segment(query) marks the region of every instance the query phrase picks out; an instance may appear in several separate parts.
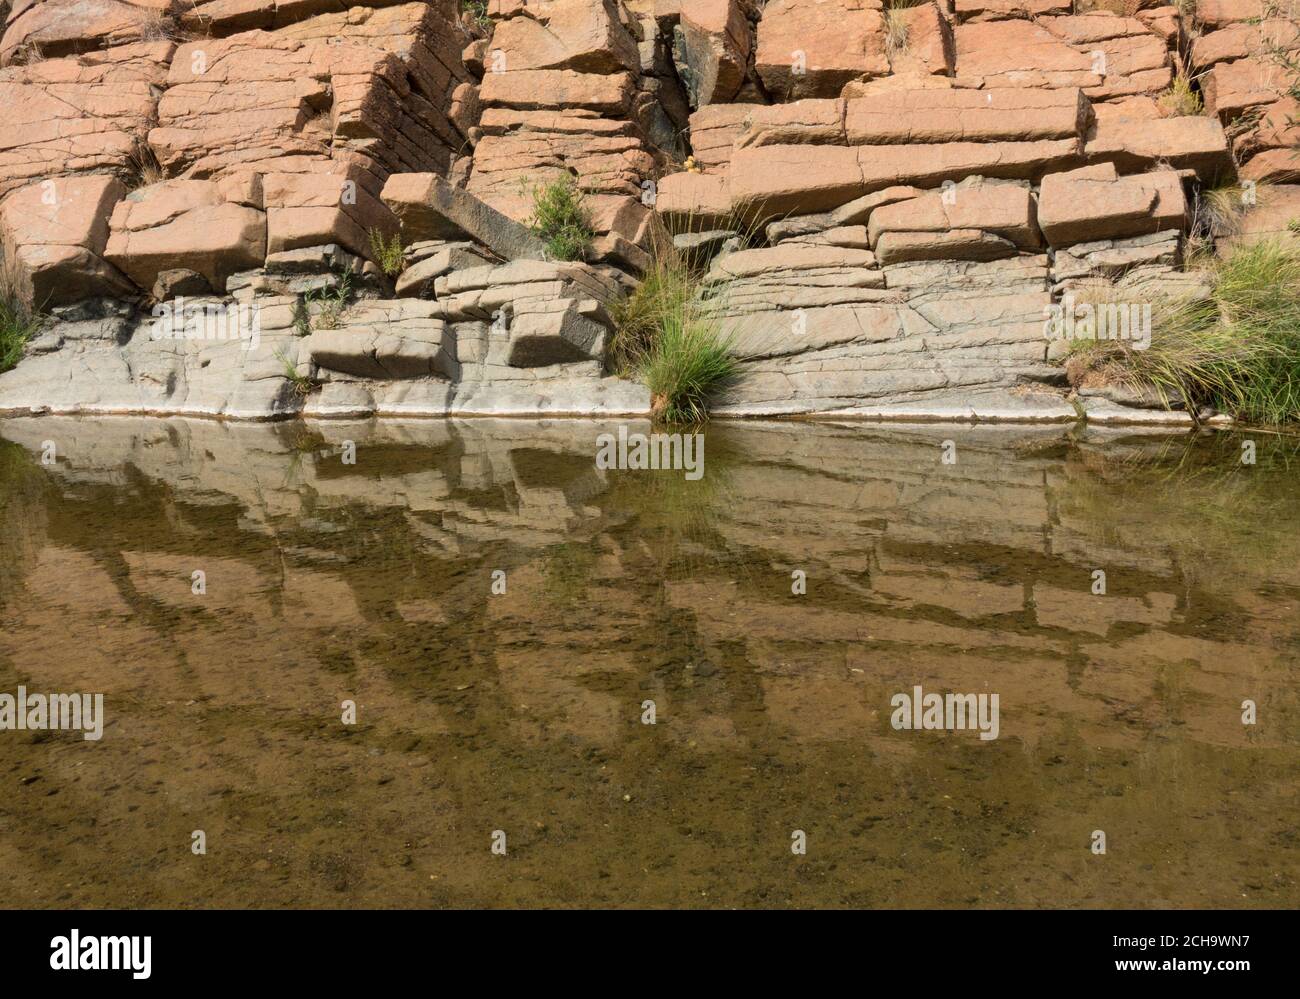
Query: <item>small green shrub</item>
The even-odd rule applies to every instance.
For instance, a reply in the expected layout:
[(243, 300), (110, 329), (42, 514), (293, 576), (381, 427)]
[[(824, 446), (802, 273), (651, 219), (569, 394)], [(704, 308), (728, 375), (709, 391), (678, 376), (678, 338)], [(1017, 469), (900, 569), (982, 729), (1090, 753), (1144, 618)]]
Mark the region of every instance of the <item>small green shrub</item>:
[(729, 339), (722, 335), (719, 319), (707, 304), (693, 300), (678, 311), (667, 315), (641, 364), (642, 378), (652, 394), (652, 409), (655, 415), (670, 424), (694, 424), (702, 422), (707, 416), (710, 400), (737, 375), (737, 362), (731, 352)]
[(473, 23), (479, 30), (487, 32), (492, 30), (492, 20), (488, 13), (489, 7), (488, 0), (463, 0), (460, 5), (462, 13), (469, 15)]
[(696, 290), (696, 283), (685, 267), (676, 262), (657, 261), (634, 291), (613, 308), (614, 334), (611, 345), (611, 353), (615, 369), (624, 375), (630, 374), (650, 350), (660, 332), (671, 317), (683, 313)]
[(394, 278), (400, 275), (405, 268), (405, 262), (400, 234), (394, 233), (391, 238), (386, 238), (383, 232), (377, 228), (372, 228), (367, 232), (373, 259), (387, 277)]
[(22, 358), (27, 343), (40, 329), (42, 321), (40, 316), (23, 306), (14, 295), (6, 293), (4, 288), (0, 288), (0, 374), (8, 371), (15, 367)]
[(1200, 115), (1204, 109), (1203, 100), (1199, 92), (1194, 89), (1191, 78), (1180, 70), (1167, 90), (1161, 94), (1157, 101), (1159, 107), (1166, 116), (1175, 117)]
[(309, 317), (313, 306), (318, 308), (310, 324), (311, 328), (324, 330), (335, 329), (340, 325), (342, 314), (353, 297), (353, 272), (349, 267), (339, 275), (339, 281), (333, 287), (310, 290), (303, 295), (303, 306)]
[(549, 256), (553, 259), (563, 261), (583, 260), (589, 255), (594, 234), (591, 215), (583, 194), (573, 179), (568, 177), (532, 189), (534, 209), (530, 228), (545, 243)]

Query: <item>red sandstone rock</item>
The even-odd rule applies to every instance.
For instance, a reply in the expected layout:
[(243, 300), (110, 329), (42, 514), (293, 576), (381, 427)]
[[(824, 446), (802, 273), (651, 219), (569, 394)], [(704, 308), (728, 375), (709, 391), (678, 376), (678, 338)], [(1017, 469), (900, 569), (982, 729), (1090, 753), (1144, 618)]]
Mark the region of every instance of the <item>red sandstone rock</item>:
[(115, 203), (126, 193), (119, 180), (103, 174), (45, 180), (11, 192), (0, 203), (0, 238), (4, 261), (18, 297), (29, 307), (43, 309), (92, 297), (129, 295), (132, 289), (122, 275), (102, 259), (108, 235), (107, 219)]
[(12, 61), (26, 50), (34, 51), (44, 58), (56, 57), (134, 42), (164, 40), (174, 33), (174, 26), (169, 16), (170, 0), (40, 0), (24, 2), (14, 4), (0, 44), (0, 65)]
[(222, 291), (230, 274), (261, 266), (266, 256), (266, 215), (254, 208), (224, 201), (220, 186), (213, 181), (169, 180), (135, 191), (118, 202), (112, 214), (105, 257), (143, 289), (151, 288), (161, 272), (182, 267), (203, 275), (214, 290)]
[(674, 44), (674, 56), (679, 76), (683, 79), (693, 108), (733, 100), (743, 84), (749, 56), (753, 46), (752, 30), (740, 0), (695, 0), (683, 7)]
[(1088, 110), (1083, 94), (1078, 89), (1036, 90), (1025, 88), (997, 88), (985, 90), (941, 89), (917, 90), (848, 100), (845, 127), (849, 144), (858, 145), (925, 142), (930, 143), (1009, 140), (1020, 141), (1081, 137)]
[(166, 64), (175, 46), (168, 41), (115, 47), (109, 50), (0, 70), (0, 178), (0, 196), (30, 182), (74, 174), (100, 172), (131, 173), (132, 154), (143, 141), (155, 111), (157, 92), (166, 79)]
[(766, 218), (788, 214), (827, 211), (864, 194), (899, 184), (934, 186), (946, 180), (958, 181), (974, 175), (999, 178), (1032, 179), (1067, 165), (1077, 158), (1079, 145), (1075, 138), (1026, 142), (958, 142), (930, 145), (906, 144), (854, 147), (780, 145), (738, 149), (733, 157), (730, 178), (734, 208)]
[(1088, 241), (1149, 234), (1166, 230), (1184, 228), (1187, 207), (1180, 177), (1173, 170), (1120, 177), (1113, 164), (1108, 163), (1043, 177), (1038, 206), (1038, 224), (1051, 246), (1062, 247)]
[(1021, 249), (1039, 249), (1041, 241), (1036, 224), (1033, 196), (1027, 184), (985, 182), (977, 180), (926, 193), (916, 198), (879, 207), (871, 213), (868, 231), (873, 249), (885, 232), (943, 232), (962, 229), (983, 231), (1002, 237)]
[(1221, 125), (1212, 118), (1197, 116), (1149, 119), (1114, 116), (1099, 116), (1085, 144), (1085, 155), (1090, 162), (1105, 161), (1116, 164), (1121, 170), (1136, 171), (1163, 162), (1178, 168), (1195, 169), (1207, 182), (1226, 175), (1232, 170), (1232, 159), (1226, 135)]
[(563, 69), (596, 74), (607, 74), (636, 69), (639, 64), (636, 41), (622, 23), (614, 0), (548, 0), (550, 2), (526, 4), (520, 15), (498, 22), (492, 35), (488, 61), (502, 71)]
[(895, 20), (895, 37), (899, 40), (893, 45), (886, 44), (891, 73), (896, 74), (951, 76), (955, 65), (955, 44), (949, 23), (933, 2), (914, 7), (901, 9), (886, 16)]
[(1227, 125), (1252, 107), (1271, 104), (1280, 99), (1292, 84), (1293, 78), (1282, 65), (1270, 59), (1257, 57), (1215, 64), (1201, 80), (1206, 110), (1218, 116)]
[(759, 23), (756, 69), (768, 91), (783, 100), (805, 97), (836, 97), (846, 82), (865, 76), (881, 76), (889, 72), (881, 0), (770, 0)]

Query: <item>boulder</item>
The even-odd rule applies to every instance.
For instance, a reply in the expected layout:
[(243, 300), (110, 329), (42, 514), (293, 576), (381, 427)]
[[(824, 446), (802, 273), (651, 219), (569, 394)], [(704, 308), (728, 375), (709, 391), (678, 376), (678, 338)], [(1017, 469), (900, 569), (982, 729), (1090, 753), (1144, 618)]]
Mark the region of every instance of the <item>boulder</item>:
[(724, 172), (730, 163), (734, 143), (747, 130), (747, 124), (760, 106), (743, 104), (717, 104), (703, 107), (691, 114), (689, 121), (692, 151), (698, 168), (706, 173)]
[(160, 271), (151, 290), (151, 298), (156, 302), (165, 302), (177, 298), (210, 296), (214, 291), (205, 277), (197, 272), (183, 268), (178, 268)]
[(1269, 0), (1197, 0), (1195, 11), (1196, 21), (1205, 28), (1213, 30), (1235, 23), (1254, 21), (1258, 21), (1267, 16), (1270, 8)]
[(1099, 116), (1085, 143), (1084, 152), (1088, 162), (1111, 162), (1120, 170), (1133, 171), (1150, 168), (1159, 163), (1165, 163), (1179, 169), (1193, 169), (1207, 182), (1229, 175), (1233, 167), (1232, 154), (1223, 127), (1213, 118), (1194, 116), (1150, 119), (1108, 116)]
[(1158, 94), (1168, 87), (1174, 77), (1168, 41), (1137, 17), (1121, 17), (1104, 10), (1074, 15), (1044, 18), (1039, 22), (1048, 31), (1091, 60), (1093, 68), (1102, 77), (1097, 84), (1086, 88), (1087, 95), (1096, 102), (1136, 94)]
[(1072, 163), (1078, 156), (1078, 141), (1074, 138), (1025, 142), (957, 142), (929, 145), (906, 144), (856, 147), (769, 146), (737, 150), (733, 158), (730, 181), (733, 208), (765, 218), (803, 212), (828, 211), (865, 194), (897, 185), (935, 186), (947, 180), (961, 180), (974, 175), (996, 178), (1033, 179)]
[(543, 110), (562, 107), (566, 109), (581, 109), (605, 115), (627, 114), (635, 89), (630, 73), (587, 73), (568, 70), (520, 70), (522, 71), (489, 72), (485, 75), (480, 90), (480, 99), (485, 106), (511, 108), (521, 110)]
[(1042, 246), (1035, 220), (1034, 198), (1028, 184), (985, 182), (981, 177), (972, 179), (908, 200), (899, 201), (876, 208), (871, 214), (868, 228), (871, 244), (875, 248), (885, 233), (942, 233), (952, 230), (974, 230), (995, 235), (1010, 243), (1013, 249), (1034, 250)]
[(1202, 78), (1201, 85), (1206, 111), (1215, 115), (1225, 124), (1229, 124), (1251, 108), (1272, 104), (1282, 98), (1295, 81), (1292, 75), (1279, 63), (1266, 57), (1254, 57), (1214, 65)]
[(797, 100), (785, 104), (753, 107), (741, 124), (734, 143), (735, 148), (771, 145), (846, 145), (845, 124), (845, 102), (840, 99), (814, 99)]
[(743, 85), (753, 43), (751, 26), (740, 0), (699, 0), (682, 8), (679, 24), (674, 31), (673, 58), (679, 76), (683, 82), (692, 108), (731, 101)]
[(1091, 241), (1149, 234), (1166, 230), (1183, 230), (1186, 224), (1187, 205), (1181, 178), (1176, 171), (1164, 171), (1125, 176), (1118, 175), (1113, 164), (1106, 163), (1043, 177), (1038, 206), (1038, 223), (1050, 246), (1061, 247)]
[(1267, 150), (1255, 156), (1240, 168), (1238, 175), (1240, 179), (1266, 184), (1283, 184), (1300, 182), (1300, 150), (1293, 148), (1281, 148)]
[(225, 202), (218, 184), (213, 181), (167, 180), (130, 193), (117, 203), (111, 217), (105, 257), (144, 290), (153, 287), (161, 272), (182, 267), (202, 275), (213, 289), (221, 293), (230, 274), (262, 266), (266, 255), (266, 214), (251, 207)]
[(656, 209), (673, 232), (700, 231), (724, 228), (731, 215), (731, 196), (729, 179), (726, 175), (679, 172), (665, 177), (659, 182), (656, 198)]
[(1283, 51), (1293, 50), (1300, 42), (1300, 22), (1288, 18), (1274, 17), (1261, 22), (1237, 23), (1200, 35), (1193, 40), (1191, 51), (1191, 65), (1198, 71), (1207, 69), (1218, 63), (1265, 55), (1271, 48)]
[(313, 331), (305, 342), (313, 364), (326, 369), (355, 377), (385, 380), (422, 378), (438, 375), (455, 378), (457, 371), (454, 339), (445, 322), (436, 316), (432, 303), (399, 299), (392, 301), (365, 303), (346, 314), (343, 325), (334, 329)]
[(481, 266), (495, 262), (486, 253), (471, 242), (452, 242), (435, 252), (408, 266), (395, 280), (395, 291), (399, 297), (422, 297), (432, 292), (436, 279), (455, 270)]
[(593, 299), (516, 299), (508, 325), (509, 347), (506, 363), (516, 368), (534, 368), (552, 365), (603, 359), (607, 333), (603, 311)]
[(0, 64), (9, 62), (19, 50), (29, 46), (35, 48), (45, 58), (58, 57), (150, 39), (157, 41), (173, 28), (168, 13), (171, 4), (166, 0), (42, 0), (38, 2), (15, 3), (0, 43)]
[(773, 0), (765, 5), (759, 25), (755, 68), (769, 94), (782, 101), (808, 97), (836, 97), (847, 82), (864, 77), (883, 76), (891, 71), (885, 43), (884, 19), (880, 0)]
[(391, 175), (380, 196), (399, 221), (405, 243), (433, 239), (455, 240), (469, 238), (484, 246), (503, 259), (543, 259), (546, 247), (528, 228), (500, 213), (469, 192), (453, 187), (436, 174), (411, 174)]
[(92, 298), (132, 295), (133, 289), (123, 275), (103, 259), (108, 236), (107, 218), (126, 191), (120, 181), (108, 175), (57, 178), (13, 190), (0, 202), (0, 255), (9, 280), (21, 301), (29, 307), (41, 310)]
[[(943, 77), (951, 76), (955, 66), (955, 46), (951, 28), (936, 3), (926, 3), (890, 11), (885, 15), (893, 36), (887, 31), (886, 51), (892, 73), (898, 75), (922, 75), (931, 74)], [(891, 36), (895, 44), (888, 44)]]
[(888, 265), (914, 261), (937, 260), (958, 260), (987, 261), (1017, 255), (1016, 245), (1008, 239), (977, 229), (955, 229), (941, 232), (927, 231), (892, 231), (882, 234), (878, 241), (876, 251), (881, 264)]
[(1070, 45), (1038, 23), (1024, 20), (971, 21), (956, 27), (954, 33), (957, 57), (956, 72), (959, 77), (986, 87), (1059, 88), (1097, 88), (1104, 83), (1100, 63), (1088, 54)]
[(268, 252), (276, 253), (308, 247), (336, 244), (358, 255), (370, 255), (370, 231), (389, 233), (397, 227), (392, 213), (361, 185), (366, 182), (360, 169), (341, 163), (313, 163), (316, 169), (299, 172), (271, 172), (262, 178), (267, 224)]
[(492, 74), (530, 70), (568, 70), (596, 74), (610, 74), (638, 69), (639, 61), (636, 41), (621, 21), (616, 0), (551, 0), (544, 4), (531, 4), (516, 16), (497, 22), (493, 32), (488, 57)]

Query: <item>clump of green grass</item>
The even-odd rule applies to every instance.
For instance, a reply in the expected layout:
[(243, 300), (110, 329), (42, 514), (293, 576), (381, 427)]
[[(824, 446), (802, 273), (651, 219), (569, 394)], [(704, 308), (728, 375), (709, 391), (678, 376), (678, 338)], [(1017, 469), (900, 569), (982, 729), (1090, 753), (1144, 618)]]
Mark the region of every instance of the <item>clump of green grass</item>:
[(1264, 241), (1238, 248), (1211, 266), (1212, 292), (1208, 300), (1169, 300), (1154, 302), (1150, 344), (1144, 351), (1125, 341), (1077, 341), (1066, 369), (1075, 384), (1093, 379), (1155, 392), (1166, 406), (1180, 401), (1194, 414), (1205, 404), (1245, 422), (1273, 425), (1300, 421), (1300, 252), (1276, 242)]
[[(324, 330), (335, 329), (339, 327), (342, 315), (353, 296), (353, 273), (350, 267), (340, 274), (337, 283), (331, 287), (308, 290), (303, 297), (303, 308), (309, 316), (313, 306), (318, 308), (310, 324), (311, 328)], [(302, 332), (301, 325), (298, 332)]]
[(42, 324), (41, 316), (24, 306), (17, 297), (0, 286), (0, 373), (7, 372), (16, 366), (22, 358), (27, 343), (39, 330)]
[(1168, 117), (1194, 116), (1202, 114), (1204, 107), (1202, 96), (1193, 86), (1193, 79), (1181, 69), (1174, 78), (1170, 86), (1159, 96), (1157, 103), (1160, 109)]
[(285, 378), (290, 382), (294, 394), (299, 398), (306, 398), (315, 387), (315, 382), (308, 376), (300, 372), (297, 365), (282, 348), (275, 351), (276, 358), (281, 362)]
[(400, 275), (405, 268), (405, 262), (400, 234), (394, 233), (389, 239), (379, 228), (372, 228), (367, 232), (373, 259), (387, 277), (394, 278)]
[(584, 260), (590, 254), (594, 233), (591, 213), (583, 194), (571, 176), (532, 189), (534, 210), (530, 225), (533, 232), (545, 243), (549, 257), (554, 260), (567, 261)]
[(635, 368), (648, 353), (661, 331), (672, 316), (681, 314), (697, 291), (697, 282), (680, 260), (657, 259), (655, 265), (647, 271), (638, 287), (612, 309), (615, 331), (611, 346), (611, 353), (615, 369), (624, 376), (634, 373)]
[(615, 331), (613, 350), (616, 365), (640, 378), (651, 391), (653, 416), (671, 425), (694, 425), (706, 419), (711, 400), (737, 375), (738, 363), (731, 350), (731, 338), (724, 333), (719, 294), (705, 295), (698, 277), (670, 244), (655, 251), (655, 261), (636, 290), (614, 310)]

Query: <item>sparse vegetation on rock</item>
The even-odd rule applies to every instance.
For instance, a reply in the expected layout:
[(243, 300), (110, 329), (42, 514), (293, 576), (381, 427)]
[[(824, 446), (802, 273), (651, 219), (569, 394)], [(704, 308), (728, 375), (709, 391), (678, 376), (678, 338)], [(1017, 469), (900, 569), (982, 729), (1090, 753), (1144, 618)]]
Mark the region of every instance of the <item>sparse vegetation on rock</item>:
[(372, 227), (367, 234), (373, 259), (387, 277), (393, 278), (399, 276), (405, 268), (405, 264), (402, 241), (399, 233), (395, 233), (388, 237), (380, 230)]
[(575, 261), (585, 259), (589, 253), (594, 235), (591, 214), (581, 190), (572, 178), (565, 178), (534, 187), (531, 192), (533, 210), (530, 225), (535, 235), (545, 243), (549, 258), (560, 261)]
[(27, 343), (39, 329), (41, 324), (40, 318), (26, 309), (14, 299), (0, 294), (0, 373), (10, 370), (16, 366), (22, 357)]
[[(1238, 248), (1211, 264), (1212, 293), (1208, 298), (1158, 299), (1153, 303), (1150, 345), (1141, 350), (1124, 340), (1077, 340), (1068, 367), (1075, 383), (1116, 381), (1138, 391), (1152, 390), (1164, 404), (1183, 403), (1194, 412), (1204, 404), (1250, 423), (1279, 424), (1300, 420), (1300, 252), (1277, 242), (1265, 241)], [(1094, 300), (1097, 305), (1115, 299), (1112, 291)]]

